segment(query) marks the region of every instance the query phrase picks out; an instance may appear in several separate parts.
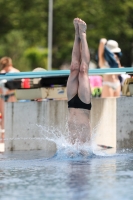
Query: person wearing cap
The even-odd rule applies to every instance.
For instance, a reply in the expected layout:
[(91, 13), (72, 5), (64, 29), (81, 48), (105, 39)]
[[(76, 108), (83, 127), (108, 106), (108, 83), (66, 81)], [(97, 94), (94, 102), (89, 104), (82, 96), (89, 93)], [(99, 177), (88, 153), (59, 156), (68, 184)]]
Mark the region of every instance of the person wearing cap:
[[(120, 58), (122, 54), (118, 44), (115, 40), (108, 40), (108, 41), (104, 38), (103, 37), (100, 41), (98, 51), (98, 64), (100, 68), (116, 68), (121, 67)], [(112, 74), (114, 75), (103, 75), (103, 82), (102, 93), (101, 97), (119, 97), (121, 92), (121, 84), (119, 79), (119, 75)]]

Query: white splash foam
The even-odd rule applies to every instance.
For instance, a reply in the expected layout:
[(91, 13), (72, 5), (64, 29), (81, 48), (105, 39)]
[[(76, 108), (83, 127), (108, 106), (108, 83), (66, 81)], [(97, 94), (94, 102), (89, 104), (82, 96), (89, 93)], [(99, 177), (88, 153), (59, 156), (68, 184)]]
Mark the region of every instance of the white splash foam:
[(66, 121), (66, 124), (64, 128), (64, 131), (62, 127), (48, 126), (37, 125), (40, 130), (41, 137), (46, 138), (44, 139), (54, 142), (55, 144), (56, 142), (57, 150), (56, 156), (62, 158), (67, 157), (71, 158), (78, 157), (90, 157), (93, 155), (104, 156), (108, 155), (105, 153), (98, 149), (98, 147), (95, 142), (95, 139), (98, 133), (97, 134), (97, 130), (98, 124), (97, 126), (93, 128), (90, 141), (82, 144), (77, 140), (76, 141), (73, 145), (69, 142), (70, 134), (71, 134), (68, 129), (68, 124)]

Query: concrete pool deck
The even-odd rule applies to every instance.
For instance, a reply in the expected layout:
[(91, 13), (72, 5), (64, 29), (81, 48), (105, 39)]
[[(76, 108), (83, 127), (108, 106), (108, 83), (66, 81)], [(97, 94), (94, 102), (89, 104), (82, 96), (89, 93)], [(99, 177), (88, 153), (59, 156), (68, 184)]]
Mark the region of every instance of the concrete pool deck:
[[(46, 127), (52, 127), (60, 129), (61, 132), (64, 133), (64, 128), (66, 125), (66, 121), (68, 113), (67, 102), (66, 100), (48, 100), (50, 101), (35, 102), (37, 101), (26, 102), (6, 103), (5, 114), (5, 151), (22, 150), (39, 150), (56, 151), (56, 144), (53, 142), (45, 139), (48, 135)], [(92, 98), (91, 124), (93, 129), (95, 133), (95, 141), (97, 145), (103, 145), (110, 146), (114, 148), (119, 151), (124, 148), (133, 149), (133, 97), (122, 97), (118, 98)]]

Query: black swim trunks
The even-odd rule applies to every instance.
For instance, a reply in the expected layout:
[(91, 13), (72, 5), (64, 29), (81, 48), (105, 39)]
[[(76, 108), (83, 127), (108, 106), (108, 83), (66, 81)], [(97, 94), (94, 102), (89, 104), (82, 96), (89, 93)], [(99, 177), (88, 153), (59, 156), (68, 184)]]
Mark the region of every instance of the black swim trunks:
[(3, 99), (6, 103), (8, 100), (11, 96), (15, 96), (15, 93), (8, 93), (10, 94), (2, 95), (1, 93), (0, 98)]
[(79, 108), (84, 109), (91, 110), (91, 103), (87, 104), (82, 102), (79, 98), (77, 94), (69, 101), (68, 102), (68, 108)]

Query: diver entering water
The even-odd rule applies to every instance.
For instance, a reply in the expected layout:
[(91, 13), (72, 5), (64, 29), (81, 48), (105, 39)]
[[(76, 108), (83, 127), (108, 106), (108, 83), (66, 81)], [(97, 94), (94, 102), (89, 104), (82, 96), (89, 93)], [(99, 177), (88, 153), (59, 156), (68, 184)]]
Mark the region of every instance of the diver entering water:
[(90, 141), (91, 132), (90, 125), (90, 121), (91, 99), (91, 94), (90, 83), (88, 77), (88, 71), (90, 59), (90, 55), (88, 45), (86, 38), (86, 31), (87, 27), (86, 23), (82, 20), (78, 18), (75, 18), (73, 22), (74, 23), (75, 31), (75, 38), (72, 53), (72, 59), (70, 69), (70, 73), (67, 84), (67, 89), (68, 107), (69, 111), (68, 124), (70, 135), (70, 142), (73, 144), (77, 142), (80, 143), (85, 143)]

